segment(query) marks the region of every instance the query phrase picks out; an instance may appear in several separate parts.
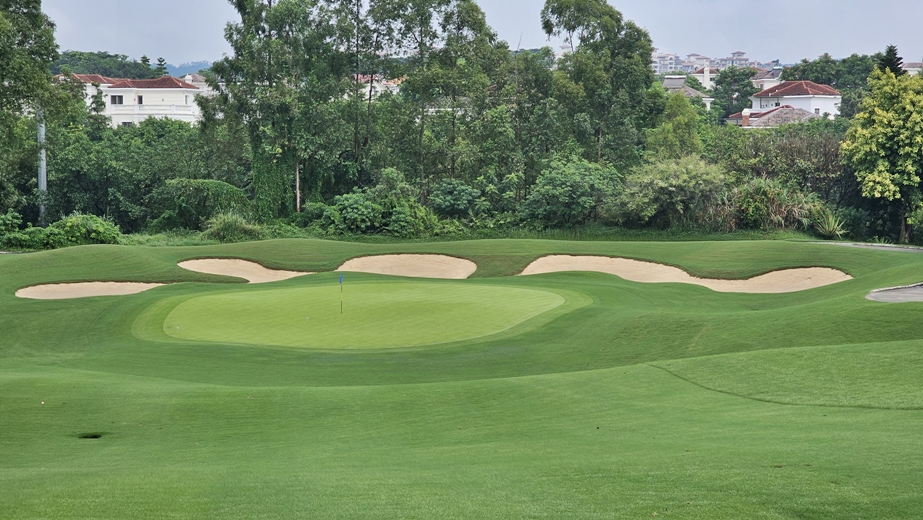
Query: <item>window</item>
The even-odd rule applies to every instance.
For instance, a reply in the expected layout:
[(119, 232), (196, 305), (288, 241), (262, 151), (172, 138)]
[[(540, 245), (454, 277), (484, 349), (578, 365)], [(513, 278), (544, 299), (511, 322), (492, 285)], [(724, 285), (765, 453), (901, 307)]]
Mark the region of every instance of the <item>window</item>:
[(133, 126), (133, 122), (124, 122), (120, 124), (122, 125), (120, 126), (127, 127)]
[(137, 99), (138, 101), (138, 105), (143, 105), (143, 96), (139, 95)]
[(189, 96), (187, 95), (185, 95), (185, 104), (188, 105), (189, 103)]
[(114, 95), (110, 96), (110, 104), (115, 105), (121, 105), (124, 103), (123, 96), (121, 95)]
[(820, 115), (820, 108), (816, 108), (815, 107), (814, 112), (816, 115)]

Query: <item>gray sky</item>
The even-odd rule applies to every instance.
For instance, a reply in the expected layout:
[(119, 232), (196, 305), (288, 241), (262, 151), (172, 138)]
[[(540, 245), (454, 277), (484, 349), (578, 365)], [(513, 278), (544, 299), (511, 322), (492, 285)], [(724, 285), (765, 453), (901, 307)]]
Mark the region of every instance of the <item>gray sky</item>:
[[(923, 28), (923, 0), (775, 0), (768, 2), (741, 0), (661, 0), (613, 2), (609, 1), (627, 17), (650, 31), (655, 46), (662, 51), (684, 55), (695, 52), (713, 57), (724, 57), (737, 50), (746, 51), (749, 57), (761, 61), (780, 60), (793, 63), (804, 57), (813, 58), (826, 51), (838, 58), (854, 53), (867, 54), (882, 50), (889, 44), (896, 44), (904, 61), (923, 61), (923, 39), (918, 36)], [(125, 54), (137, 58), (144, 54), (154, 58), (162, 56), (172, 64), (220, 58), (229, 48), (223, 38), (224, 25), (237, 14), (225, 0), (43, 0), (44, 9), (58, 25), (57, 38), (62, 50), (106, 51)], [(540, 28), (539, 15), (544, 0), (479, 0), (491, 26), (515, 49), (521, 36), (523, 49), (549, 44)]]

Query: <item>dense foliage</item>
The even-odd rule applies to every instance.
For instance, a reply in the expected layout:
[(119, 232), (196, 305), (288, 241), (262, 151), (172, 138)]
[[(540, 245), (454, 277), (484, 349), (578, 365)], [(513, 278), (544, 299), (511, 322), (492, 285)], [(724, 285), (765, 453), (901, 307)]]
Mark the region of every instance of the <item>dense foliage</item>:
[[(578, 228), (586, 225), (712, 231), (795, 228), (828, 236), (886, 240), (923, 240), (913, 233), (913, 223), (923, 219), (919, 193), (919, 165), (911, 151), (922, 130), (912, 126), (921, 113), (911, 78), (886, 79), (875, 67), (889, 68), (892, 53), (835, 60), (828, 55), (788, 68), (782, 77), (830, 84), (844, 92), (843, 117), (761, 130), (722, 126), (721, 118), (750, 105), (753, 69), (727, 68), (716, 79), (711, 113), (699, 101), (665, 93), (648, 65), (652, 44), (647, 33), (602, 0), (546, 0), (540, 20), (544, 32), (566, 39), (570, 50), (556, 57), (550, 48), (514, 51), (490, 29), (479, 6), (471, 0), (370, 1), (294, 0), (235, 2), (241, 20), (225, 28), (233, 53), (214, 65), (209, 79), (218, 95), (198, 100), (204, 118), (198, 125), (153, 118), (134, 126), (112, 128), (98, 100), (87, 106), (82, 85), (65, 74), (53, 80), (51, 72), (83, 71), (144, 78), (161, 73), (165, 63), (104, 53), (66, 52), (58, 60), (50, 21), (41, 14), (37, 0), (19, 0), (2, 12), (0, 52), (11, 58), (0, 65), (7, 78), (0, 88), (0, 209), (5, 213), (2, 236), (40, 232), (37, 207), (43, 202), (51, 222), (76, 213), (98, 216), (126, 233), (193, 232), (222, 242), (271, 236), (376, 234), (418, 237)], [(38, 107), (47, 122), (48, 192), (36, 190)], [(7, 240), (5, 247), (56, 247), (60, 244), (44, 240)], [(869, 164), (872, 148), (893, 154)], [(863, 113), (850, 122), (864, 96)], [(30, 42), (25, 53), (11, 42)]]

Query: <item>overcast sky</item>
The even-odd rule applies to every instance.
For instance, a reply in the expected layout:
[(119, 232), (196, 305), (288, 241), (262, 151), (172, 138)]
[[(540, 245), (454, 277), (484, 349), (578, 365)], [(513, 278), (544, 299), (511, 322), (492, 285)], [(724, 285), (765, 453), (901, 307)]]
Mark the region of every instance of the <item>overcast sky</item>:
[[(792, 63), (828, 52), (839, 59), (853, 53), (867, 54), (882, 50), (889, 44), (896, 44), (904, 61), (923, 61), (923, 0), (774, 0), (770, 2), (747, 0), (638, 0), (617, 2), (609, 1), (628, 18), (649, 30), (655, 46), (662, 51), (684, 55), (695, 52), (713, 57), (724, 57), (737, 50), (745, 51), (753, 59), (766, 62), (776, 59)], [(108, 51), (138, 58), (144, 54), (154, 58), (161, 56), (174, 65), (195, 61), (218, 59), (230, 49), (223, 38), (224, 25), (237, 15), (226, 0), (43, 0), (43, 8), (57, 24), (57, 39), (62, 50)], [(558, 41), (548, 42), (540, 28), (539, 15), (544, 0), (480, 0), (489, 24), (515, 49), (521, 37), (522, 48), (560, 45)]]

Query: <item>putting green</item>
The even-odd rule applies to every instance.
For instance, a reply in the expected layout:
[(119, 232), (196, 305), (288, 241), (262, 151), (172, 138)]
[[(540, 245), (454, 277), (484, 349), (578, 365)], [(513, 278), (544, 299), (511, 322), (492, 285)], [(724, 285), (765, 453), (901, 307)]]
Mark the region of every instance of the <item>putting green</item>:
[(352, 283), (345, 293), (344, 313), (340, 313), (339, 285), (315, 286), (254, 291), (250, 290), (206, 295), (183, 301), (168, 314), (162, 326), (167, 335), (184, 340), (276, 346), (336, 349), (353, 348), (399, 348), (467, 340), (498, 333), (563, 304), (566, 299), (557, 293), (540, 290), (472, 284), (412, 282)]

